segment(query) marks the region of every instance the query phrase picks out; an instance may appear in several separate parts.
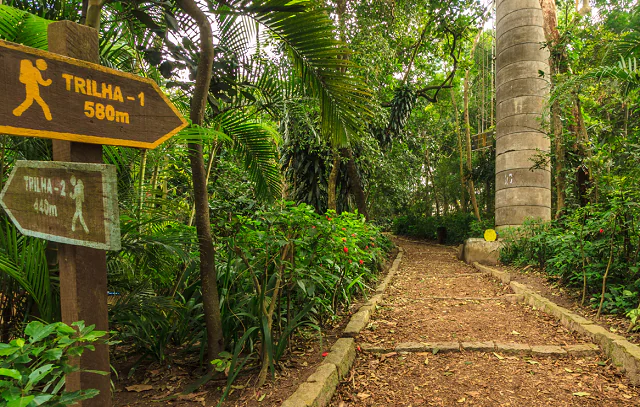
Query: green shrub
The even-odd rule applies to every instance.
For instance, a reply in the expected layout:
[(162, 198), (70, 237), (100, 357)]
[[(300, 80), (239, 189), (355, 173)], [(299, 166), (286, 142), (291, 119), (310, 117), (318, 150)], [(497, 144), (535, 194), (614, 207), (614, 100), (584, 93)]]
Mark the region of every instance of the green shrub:
[[(638, 272), (638, 259), (639, 233), (636, 226), (640, 218), (635, 205), (616, 205), (615, 201), (600, 205), (590, 205), (571, 212), (559, 220), (546, 223), (538, 221), (526, 221), (520, 228), (502, 233), (506, 244), (501, 253), (501, 261), (519, 266), (534, 265), (550, 275), (558, 278), (566, 285), (580, 289), (584, 294), (583, 299), (598, 308), (602, 299), (602, 311), (613, 313), (631, 313), (638, 305), (638, 292), (640, 292), (640, 276)], [(604, 276), (607, 272), (604, 296), (601, 298)]]
[(61, 322), (45, 325), (38, 321), (27, 324), (25, 331), (26, 338), (17, 338), (6, 344), (0, 342), (0, 399), (5, 401), (7, 407), (29, 407), (40, 406), (59, 407), (72, 405), (79, 401), (95, 397), (100, 391), (92, 389), (70, 392), (64, 390), (65, 378), (70, 373), (79, 370), (68, 362), (70, 358), (80, 356), (86, 350), (94, 350), (93, 344), (107, 333), (103, 331), (95, 331), (93, 325), (86, 327), (82, 321), (73, 323), (71, 327)]
[(396, 217), (393, 222), (393, 230), (395, 234), (408, 236), (431, 240), (437, 240), (438, 236), (438, 228), (443, 227), (446, 229), (446, 238), (445, 243), (450, 244), (458, 244), (471, 237), (482, 237), (485, 230), (493, 226), (493, 220), (486, 220), (479, 223), (472, 214), (454, 213), (445, 216), (435, 217), (429, 217), (410, 215)]
[(250, 216), (239, 216), (233, 225), (234, 230), (224, 241), (226, 249), (225, 263), (218, 265), (218, 278), (224, 331), (228, 340), (234, 344), (252, 327), (258, 328), (245, 338), (247, 351), (253, 351), (256, 343), (261, 345), (261, 359), (276, 361), (283, 355), (292, 334), (303, 324), (319, 329), (349, 305), (357, 294), (365, 292), (377, 278), (377, 274), (393, 244), (378, 229), (365, 221), (363, 217), (350, 213), (318, 215), (310, 205), (287, 203), (259, 211)]
[[(310, 205), (286, 202), (275, 205), (263, 207), (250, 214), (240, 215), (226, 220), (225, 227), (216, 229), (222, 234), (217, 241), (216, 269), (224, 334), (227, 350), (237, 349), (244, 355), (256, 355), (256, 345), (267, 346), (271, 360), (276, 361), (285, 353), (290, 338), (300, 326), (306, 325), (318, 329), (335, 319), (340, 312), (348, 308), (355, 296), (365, 293), (377, 279), (377, 275), (392, 247), (391, 241), (361, 216), (351, 213), (318, 215)], [(198, 345), (203, 353), (206, 344), (200, 285), (194, 262), (183, 269), (173, 296), (159, 295), (145, 285), (140, 289), (123, 293), (110, 308), (110, 321), (118, 339), (134, 348), (142, 357), (138, 363), (152, 359), (166, 364), (174, 353), (167, 350), (172, 347), (187, 351)]]

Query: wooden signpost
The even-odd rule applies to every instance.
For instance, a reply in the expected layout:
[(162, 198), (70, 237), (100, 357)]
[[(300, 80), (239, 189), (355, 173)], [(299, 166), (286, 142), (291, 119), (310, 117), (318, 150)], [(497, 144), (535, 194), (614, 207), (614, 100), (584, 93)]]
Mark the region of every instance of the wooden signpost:
[(155, 82), (149, 79), (115, 70), (91, 63), (7, 42), (0, 40), (0, 95), (0, 133), (16, 135), (42, 137), (88, 143), (148, 148), (154, 148), (186, 126), (187, 122), (166, 97)]
[[(102, 164), (102, 144), (146, 148), (154, 148), (186, 126), (187, 122), (152, 80), (99, 66), (98, 34), (95, 29), (67, 21), (48, 24), (48, 53), (0, 40), (0, 134), (53, 138), (53, 159), (65, 163), (18, 163), (2, 194), (3, 207), (22, 232), (61, 243), (57, 243), (62, 321), (68, 324), (82, 320), (100, 330), (108, 331), (106, 250), (118, 250), (120, 245), (116, 196), (115, 170)], [(94, 352), (85, 352), (76, 363), (81, 370), (66, 377), (66, 390), (97, 389), (101, 392), (94, 398), (77, 404), (81, 407), (110, 407), (111, 401), (109, 352), (106, 344), (97, 344)], [(103, 371), (108, 375), (100, 375), (90, 371)]]
[(14, 167), (4, 188), (0, 194), (0, 203), (10, 218), (22, 234), (41, 238), (57, 242), (108, 250), (120, 250), (120, 233), (118, 212), (116, 171), (114, 165), (33, 161), (18, 161)]

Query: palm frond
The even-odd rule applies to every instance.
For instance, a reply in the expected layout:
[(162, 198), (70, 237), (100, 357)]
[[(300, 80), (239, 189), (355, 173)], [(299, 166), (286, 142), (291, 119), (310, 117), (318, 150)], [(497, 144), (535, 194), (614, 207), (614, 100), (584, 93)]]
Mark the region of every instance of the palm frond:
[(80, 21), (83, 0), (9, 0), (4, 2), (6, 4), (20, 10), (26, 11), (34, 15), (47, 20), (56, 21), (66, 20), (73, 21)]
[(0, 271), (14, 279), (31, 297), (37, 306), (42, 319), (48, 322), (53, 322), (56, 318), (58, 308), (53, 289), (55, 284), (50, 274), (45, 253), (46, 242), (41, 239), (20, 235), (15, 227), (8, 219), (4, 218), (2, 227), (0, 231)]
[(4, 5), (0, 5), (0, 38), (9, 41), (44, 50), (48, 49), (47, 38), (47, 27), (52, 21), (39, 17), (28, 12), (20, 10)]
[(207, 141), (231, 142), (232, 138), (226, 133), (213, 127), (204, 127), (192, 124), (192, 125), (185, 128), (173, 137), (174, 141), (186, 143), (192, 143), (201, 144)]
[(276, 141), (279, 137), (276, 131), (267, 124), (252, 119), (242, 112), (234, 111), (217, 116), (214, 121), (220, 126), (220, 130), (232, 139), (233, 150), (238, 153), (244, 162), (245, 167), (256, 186), (257, 195), (270, 198), (278, 198), (281, 193), (281, 179), (276, 157)]
[(321, 125), (323, 134), (339, 147), (348, 144), (349, 134), (359, 133), (363, 127), (363, 119), (371, 115), (370, 103), (372, 95), (363, 80), (354, 73), (356, 65), (348, 59), (350, 52), (344, 43), (338, 40), (333, 22), (325, 11), (311, 8), (309, 1), (292, 2), (288, 0), (265, 0), (252, 2), (250, 7), (245, 0), (237, 0), (226, 3), (231, 7), (227, 12), (248, 16), (267, 28), (278, 40), (282, 41), (292, 60), (295, 69), (313, 95), (319, 99), (321, 111)]
[(640, 89), (640, 64), (636, 58), (621, 58), (617, 65), (604, 66), (587, 72), (581, 75), (577, 75), (564, 82), (555, 89), (552, 96), (551, 101), (552, 102), (563, 95), (568, 94), (571, 90), (584, 85), (592, 84), (594, 81), (599, 82), (605, 80), (612, 80), (617, 81), (623, 95), (627, 95), (631, 92)]

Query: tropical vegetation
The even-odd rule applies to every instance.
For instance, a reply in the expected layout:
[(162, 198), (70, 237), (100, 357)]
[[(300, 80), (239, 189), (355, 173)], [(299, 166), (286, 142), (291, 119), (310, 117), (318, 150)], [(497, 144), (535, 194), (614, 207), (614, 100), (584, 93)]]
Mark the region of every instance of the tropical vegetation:
[[(495, 30), (491, 3), (477, 0), (441, 1), (306, 0), (110, 1), (6, 0), (0, 7), (0, 39), (46, 50), (48, 25), (53, 21), (71, 20), (99, 28), (101, 64), (155, 80), (191, 125), (153, 151), (105, 145), (102, 159), (117, 168), (122, 251), (108, 253), (109, 317), (115, 340), (111, 354), (135, 353), (133, 371), (151, 361), (165, 364), (190, 354), (213, 375), (227, 372), (228, 390), (241, 369), (255, 368), (257, 385), (266, 382), (290, 349), (292, 340), (317, 336), (348, 314), (353, 303), (367, 296), (394, 245), (383, 231), (458, 244), (493, 226), (495, 187)], [(532, 265), (582, 293), (582, 301), (600, 312), (627, 315), (634, 324), (639, 317), (640, 193), (640, 104), (640, 14), (637, 0), (594, 0), (589, 11), (569, 0), (545, 1), (556, 9), (557, 25), (544, 46), (551, 50), (549, 117), (544, 118), (553, 149), (544, 159), (553, 169), (553, 222), (529, 222), (515, 232), (501, 233), (507, 243), (501, 260), (518, 265)], [(55, 244), (20, 234), (4, 215), (0, 227), (0, 342), (10, 344), (33, 331), (37, 319), (61, 334), (72, 328), (60, 328), (59, 274)], [(0, 135), (0, 186), (18, 159), (52, 160), (51, 140)]]

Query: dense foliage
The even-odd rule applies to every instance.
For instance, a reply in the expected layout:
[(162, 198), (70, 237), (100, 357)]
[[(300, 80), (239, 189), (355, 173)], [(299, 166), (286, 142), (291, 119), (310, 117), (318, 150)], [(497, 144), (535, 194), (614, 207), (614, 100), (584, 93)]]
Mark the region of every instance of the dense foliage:
[(599, 308), (602, 299), (602, 312), (627, 314), (637, 307), (640, 294), (640, 278), (638, 261), (640, 237), (636, 226), (640, 215), (636, 206), (614, 200), (611, 205), (589, 205), (551, 223), (529, 222), (518, 230), (506, 234), (507, 247), (501, 251), (501, 260), (521, 266), (528, 265), (536, 266), (550, 275), (559, 278), (562, 283), (583, 291), (583, 303), (589, 303), (595, 308)]
[(393, 230), (395, 234), (410, 236), (434, 241), (437, 240), (447, 244), (460, 244), (470, 237), (482, 237), (486, 229), (492, 227), (492, 223), (488, 221), (480, 222), (471, 214), (456, 213), (439, 217), (429, 217), (410, 215), (396, 217), (393, 222)]
[[(368, 292), (386, 258), (386, 253), (391, 249), (390, 242), (377, 228), (368, 224), (359, 216), (348, 213), (319, 215), (309, 205), (295, 205), (289, 202), (260, 209), (250, 214), (236, 216), (226, 224), (225, 236), (221, 236), (218, 242), (217, 266), (220, 289), (223, 326), (230, 350), (242, 337), (250, 354), (266, 336), (273, 347), (265, 350), (278, 360), (286, 349), (287, 342), (298, 326), (307, 325), (321, 330), (348, 307), (354, 297)], [(154, 360), (166, 361), (169, 347), (186, 349), (203, 343), (203, 321), (200, 286), (193, 264), (184, 264), (177, 275), (173, 267), (156, 269), (155, 275), (145, 273), (147, 281), (141, 281), (132, 275), (130, 281), (119, 280), (121, 293), (111, 308), (111, 324), (126, 344), (133, 344), (139, 353)]]
[[(97, 390), (91, 389), (69, 392), (64, 389), (67, 376), (79, 369), (71, 363), (73, 358), (77, 358), (87, 350), (94, 350), (94, 344), (107, 333), (94, 330), (94, 326), (87, 326), (81, 321), (69, 326), (60, 322), (45, 325), (38, 321), (33, 321), (25, 327), (25, 338), (17, 338), (8, 343), (0, 343), (0, 398), (7, 407), (33, 407), (37, 406), (60, 407), (75, 405), (78, 401), (90, 399), (98, 394)], [(107, 372), (95, 372), (95, 374), (107, 374)]]
[[(291, 338), (324, 329), (348, 311), (355, 297), (366, 296), (392, 246), (381, 230), (455, 245), (493, 226), (495, 186), (495, 32), (488, 3), (474, 0), (441, 1), (305, 0), (154, 1), (141, 2), (105, 1), (99, 10), (101, 64), (154, 79), (192, 125), (153, 151), (109, 146), (103, 149), (104, 162), (117, 167), (123, 250), (107, 254), (111, 326), (121, 343), (112, 347), (115, 358), (131, 350), (139, 356), (131, 371), (150, 360), (166, 363), (189, 354), (229, 376), (229, 385), (244, 366), (260, 367), (259, 384), (286, 354)], [(552, 56), (550, 115), (544, 118), (554, 148), (545, 159), (553, 170), (553, 223), (529, 223), (507, 237), (503, 260), (520, 265), (533, 264), (584, 292), (584, 297), (603, 312), (626, 313), (634, 322), (640, 315), (638, 296), (640, 140), (639, 88), (640, 16), (637, 0), (595, 0), (592, 12), (577, 10), (574, 1), (557, 0), (558, 38), (545, 44)], [(60, 319), (58, 268), (55, 245), (20, 235), (4, 216), (0, 225), (0, 342), (20, 336), (26, 324), (37, 318), (51, 323)], [(0, 39), (47, 48), (46, 26), (57, 19), (83, 22), (93, 15), (79, 2), (9, 0), (0, 5)], [(51, 141), (0, 135), (0, 187), (18, 159), (51, 160)], [(200, 37), (212, 31), (210, 48)]]

